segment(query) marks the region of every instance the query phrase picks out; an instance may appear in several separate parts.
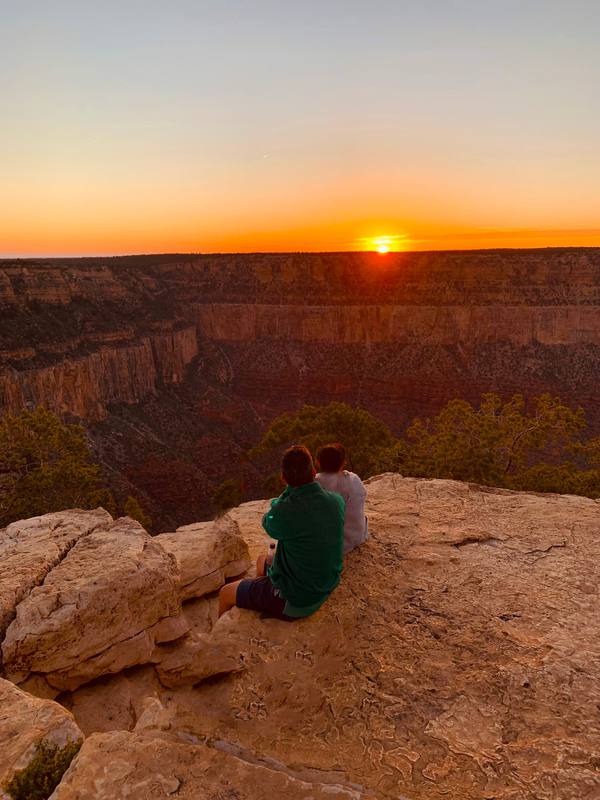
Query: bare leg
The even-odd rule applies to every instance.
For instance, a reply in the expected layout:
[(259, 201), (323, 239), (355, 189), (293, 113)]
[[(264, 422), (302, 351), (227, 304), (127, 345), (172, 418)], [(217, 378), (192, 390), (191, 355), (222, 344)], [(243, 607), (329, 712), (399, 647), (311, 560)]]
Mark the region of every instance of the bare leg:
[(256, 563), (256, 577), (262, 577), (266, 575), (267, 562), (267, 558), (265, 554), (262, 554), (258, 556)]
[(242, 580), (239, 580), (223, 585), (219, 593), (219, 602), (218, 617), (222, 616), (227, 611), (236, 605), (237, 589)]

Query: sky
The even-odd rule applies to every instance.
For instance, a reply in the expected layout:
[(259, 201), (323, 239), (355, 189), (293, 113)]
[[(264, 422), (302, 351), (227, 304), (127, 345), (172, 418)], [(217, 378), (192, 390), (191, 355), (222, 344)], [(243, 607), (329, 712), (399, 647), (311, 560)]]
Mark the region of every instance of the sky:
[(600, 245), (600, 2), (593, 0), (220, 0), (0, 0), (0, 256), (189, 252), (417, 249)]

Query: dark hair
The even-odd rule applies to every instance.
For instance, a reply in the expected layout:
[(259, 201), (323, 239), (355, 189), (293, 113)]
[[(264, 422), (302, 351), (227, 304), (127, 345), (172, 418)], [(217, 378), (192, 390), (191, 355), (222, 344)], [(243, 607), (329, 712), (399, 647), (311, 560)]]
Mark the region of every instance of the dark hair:
[(292, 487), (297, 487), (309, 483), (313, 481), (315, 472), (312, 457), (309, 450), (305, 447), (301, 445), (293, 445), (287, 449), (283, 455), (281, 468), (283, 477), (287, 484)]
[(317, 454), (317, 459), (320, 469), (324, 472), (332, 473), (340, 471), (344, 465), (346, 457), (345, 449), (341, 443), (331, 443), (320, 448)]

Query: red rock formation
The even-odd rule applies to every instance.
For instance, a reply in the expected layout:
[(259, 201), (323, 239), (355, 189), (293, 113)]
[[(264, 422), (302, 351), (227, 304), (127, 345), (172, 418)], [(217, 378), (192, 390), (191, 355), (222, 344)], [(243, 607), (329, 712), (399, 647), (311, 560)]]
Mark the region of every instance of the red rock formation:
[(596, 387), (600, 364), (600, 249), (575, 249), (392, 254), (383, 257), (370, 253), (171, 256), (0, 262), (0, 410), (40, 404), (94, 423), (125, 408), (142, 409), (133, 427), (180, 454), (193, 453), (196, 441), (209, 434), (244, 445), (273, 415), (306, 403), (341, 399), (370, 408), (397, 429), (414, 416), (434, 413), (453, 396), (476, 400), (485, 391), (534, 395), (547, 390), (585, 407), (593, 429), (600, 429), (600, 408)]

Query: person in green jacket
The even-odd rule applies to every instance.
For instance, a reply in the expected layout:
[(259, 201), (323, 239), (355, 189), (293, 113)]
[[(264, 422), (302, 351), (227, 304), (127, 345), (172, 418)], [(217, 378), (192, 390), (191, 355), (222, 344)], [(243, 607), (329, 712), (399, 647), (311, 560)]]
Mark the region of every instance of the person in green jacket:
[(341, 496), (323, 489), (315, 479), (315, 470), (310, 452), (304, 446), (294, 445), (283, 454), (281, 476), (286, 485), (284, 492), (273, 500), (262, 521), (263, 528), (270, 537), (278, 541), (272, 564), (264, 555), (257, 559), (257, 577), (229, 583), (222, 587), (219, 596), (219, 616), (234, 606), (261, 611), (267, 616), (288, 620), (305, 617), (315, 612), (339, 583), (342, 569), (343, 554), (345, 502)]

